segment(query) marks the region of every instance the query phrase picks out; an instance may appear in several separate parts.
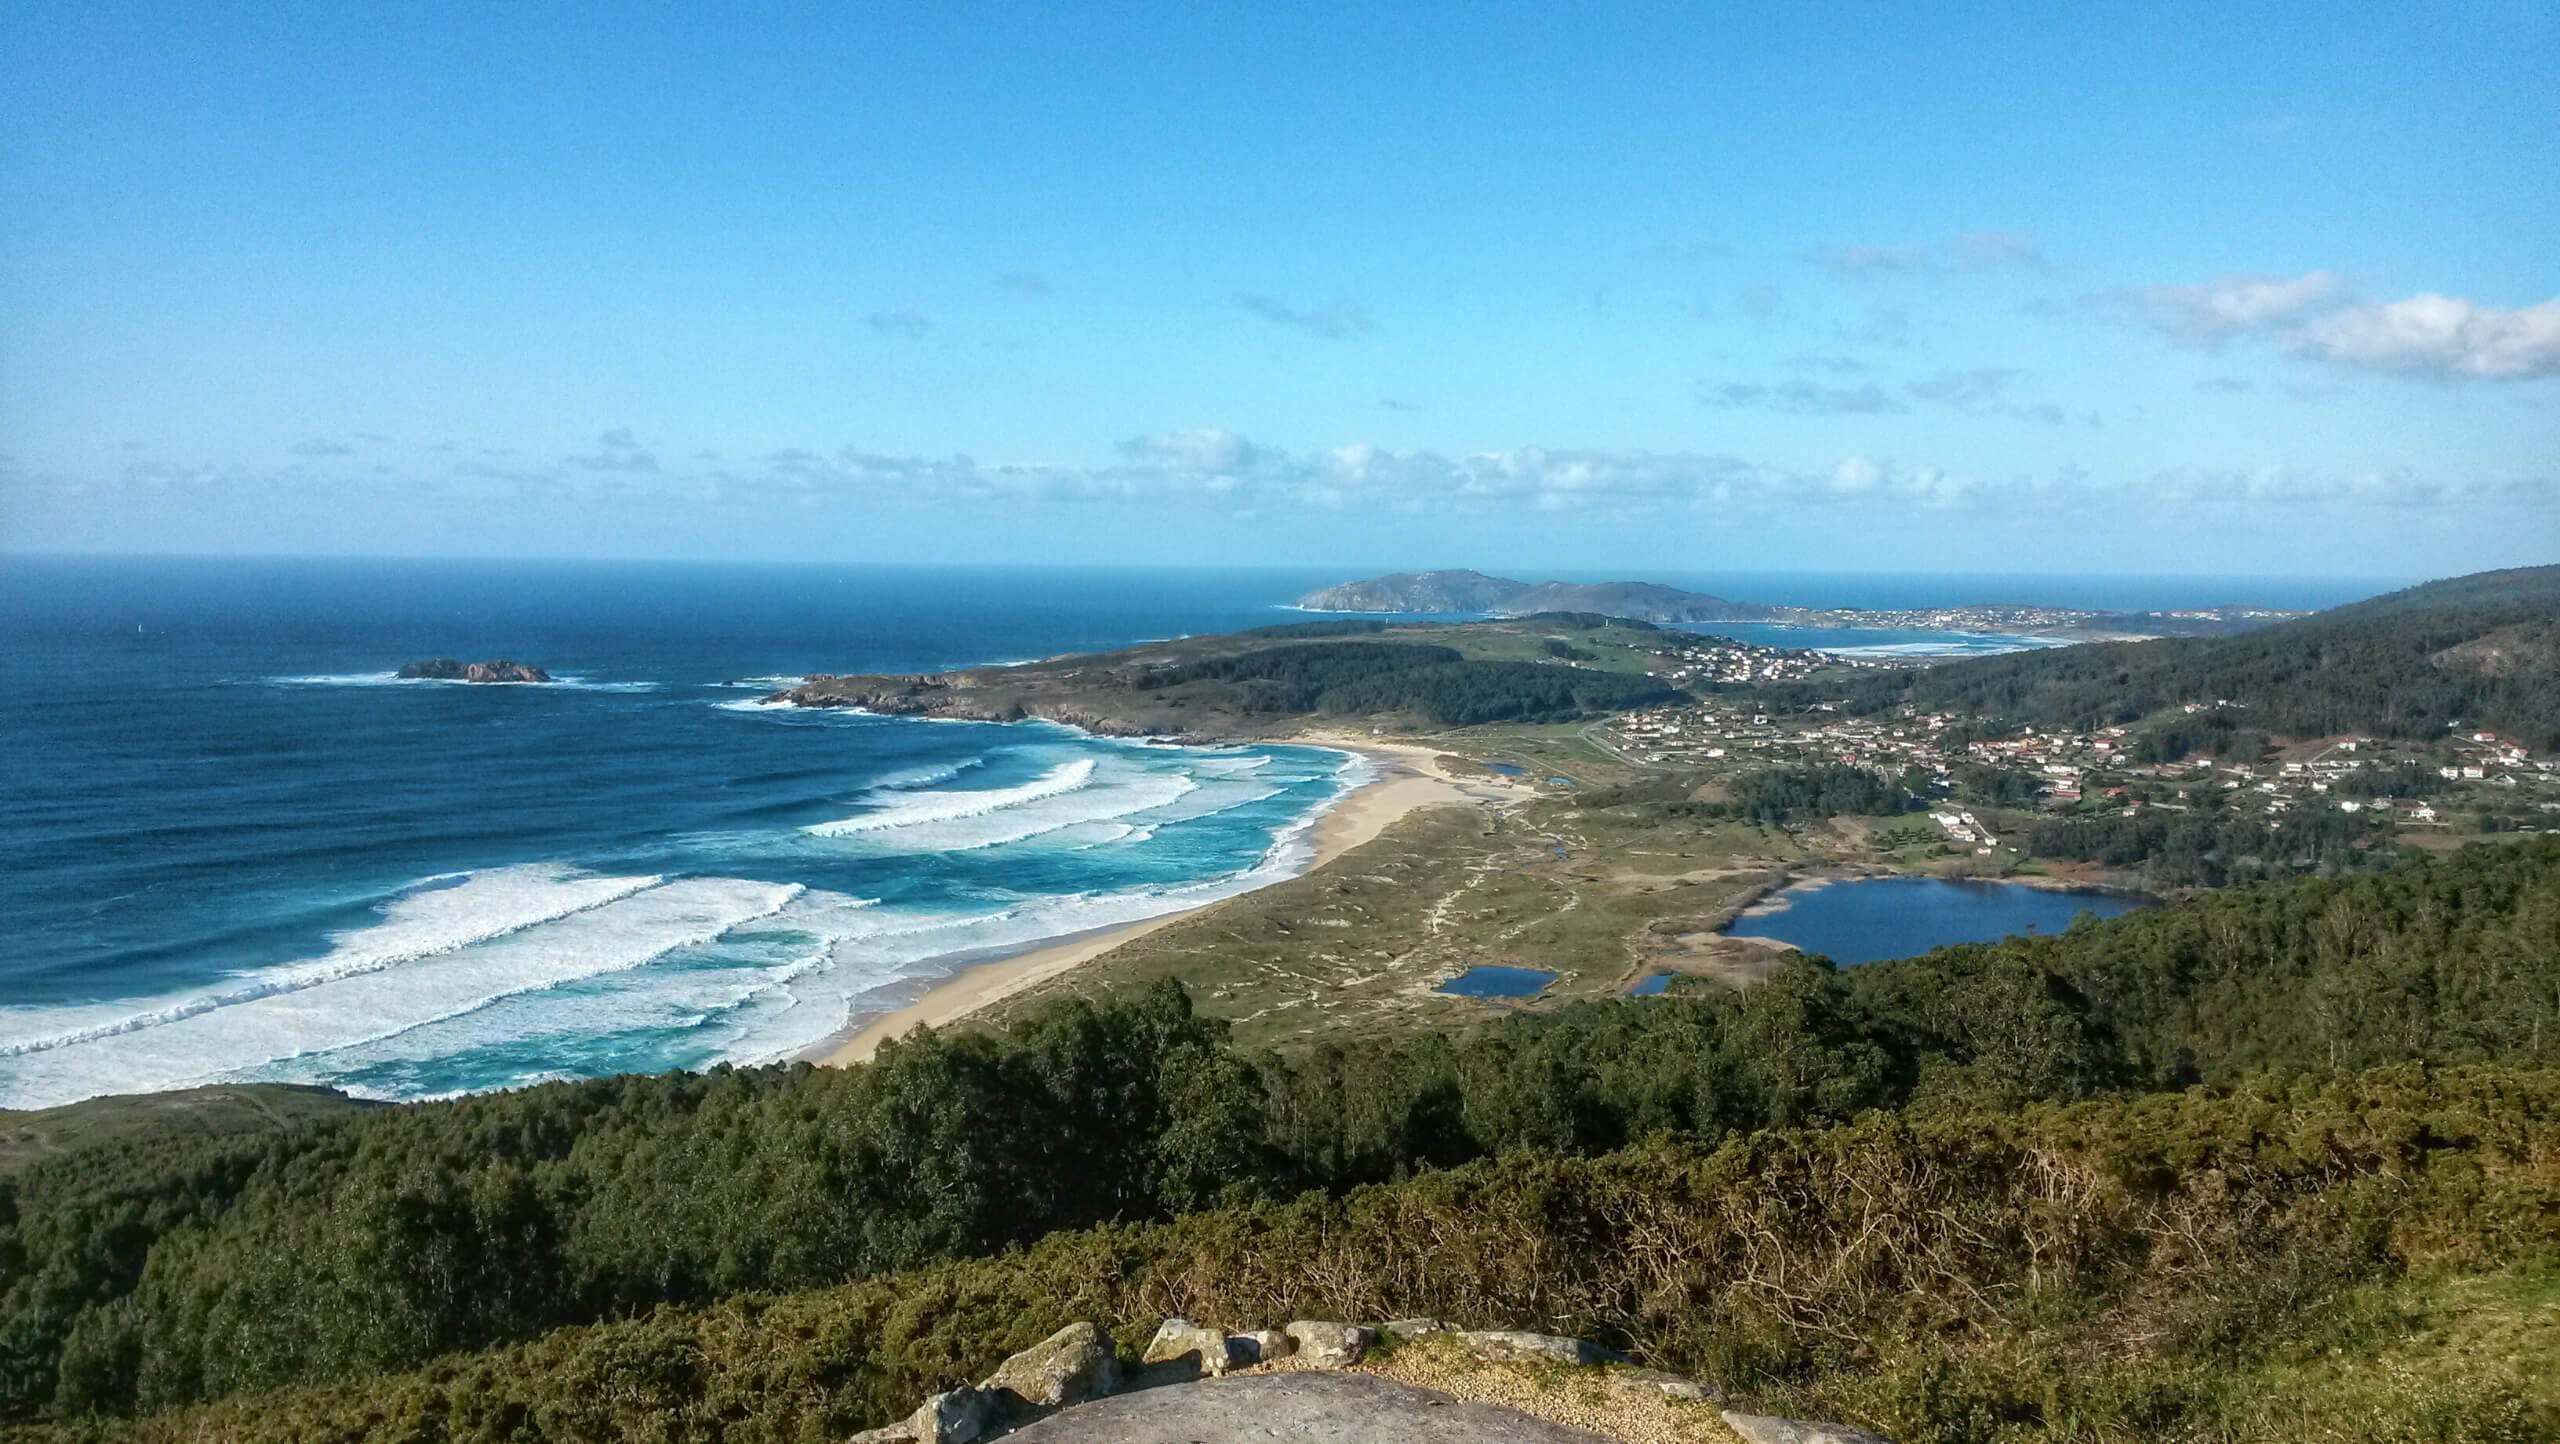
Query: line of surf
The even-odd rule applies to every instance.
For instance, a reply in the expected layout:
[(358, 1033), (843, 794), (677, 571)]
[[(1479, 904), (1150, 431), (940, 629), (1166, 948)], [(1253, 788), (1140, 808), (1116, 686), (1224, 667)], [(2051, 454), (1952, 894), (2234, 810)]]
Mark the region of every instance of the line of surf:
[(817, 836), (844, 836), (976, 816), (1066, 793), (1088, 785), (1096, 765), (1093, 759), (1079, 758), (1057, 765), (1030, 782), (1007, 788), (938, 792), (891, 792), (876, 810), (835, 821), (809, 825), (803, 830)]
[[(584, 874), (557, 864), (532, 864), (467, 873), (451, 886), (420, 886), (383, 905), (384, 923), (332, 935), (332, 950), (321, 957), (249, 972), (209, 989), (192, 989), (144, 1002), (12, 1010), (0, 1016), (0, 1028), (35, 1024), (46, 1031), (13, 1037), (0, 1035), (0, 1057), (21, 1056), (168, 1024), (215, 1010), (321, 986), (464, 948), (612, 903), (665, 881), (660, 875), (610, 876)], [(66, 1012), (84, 1019), (66, 1028), (59, 1025)]]

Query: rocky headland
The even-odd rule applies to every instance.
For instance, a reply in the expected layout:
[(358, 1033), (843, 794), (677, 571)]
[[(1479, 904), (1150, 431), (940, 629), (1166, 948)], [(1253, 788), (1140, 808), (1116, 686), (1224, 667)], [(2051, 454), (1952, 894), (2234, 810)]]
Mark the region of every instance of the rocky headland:
[(511, 683), (522, 684), (549, 683), (552, 679), (545, 670), (537, 666), (502, 659), (489, 661), (466, 663), (450, 658), (438, 658), (402, 665), (396, 675), (403, 680), (433, 680), (478, 683)]

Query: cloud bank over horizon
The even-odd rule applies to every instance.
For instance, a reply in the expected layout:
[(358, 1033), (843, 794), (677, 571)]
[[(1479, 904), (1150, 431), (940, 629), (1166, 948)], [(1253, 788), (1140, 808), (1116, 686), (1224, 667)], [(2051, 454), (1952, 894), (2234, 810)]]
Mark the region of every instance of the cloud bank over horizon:
[[(2098, 550), (2056, 549), (2044, 559), (2091, 571), (2373, 571), (2378, 561), (2455, 568), (2545, 561), (2560, 530), (2560, 473), (2449, 477), (2405, 471), (2332, 472), (2280, 466), (2167, 468), (2102, 476), (2081, 471), (1974, 473), (1884, 455), (1846, 454), (1818, 467), (1784, 466), (1725, 453), (1533, 446), (1448, 453), (1359, 442), (1292, 451), (1212, 426), (1121, 439), (1108, 461), (1085, 465), (885, 454), (853, 446), (785, 448), (731, 461), (706, 451), (669, 463), (626, 426), (549, 461), (439, 442), (426, 464), (366, 460), (401, 448), (336, 442), (269, 468), (133, 460), (109, 479), (33, 476), (0, 461), (0, 481), (24, 519), (63, 550), (415, 552), (419, 544), (476, 535), (490, 555), (671, 555), (662, 549), (596, 545), (573, 527), (578, 516), (651, 515), (661, 536), (744, 540), (715, 554), (881, 561), (918, 560), (904, 538), (967, 530), (969, 556), (1021, 562), (1233, 563), (1394, 557), (1450, 532), (1489, 539), (1502, 554), (1576, 566), (1684, 564), (1701, 540), (1777, 563), (1891, 570), (1988, 569), (2013, 557), (2018, 538), (2078, 532), (2105, 540)], [(2285, 544), (2308, 527), (2398, 548), (2406, 562), (2347, 549), (2308, 555)], [(300, 534), (276, 526), (280, 515), (312, 519)]]

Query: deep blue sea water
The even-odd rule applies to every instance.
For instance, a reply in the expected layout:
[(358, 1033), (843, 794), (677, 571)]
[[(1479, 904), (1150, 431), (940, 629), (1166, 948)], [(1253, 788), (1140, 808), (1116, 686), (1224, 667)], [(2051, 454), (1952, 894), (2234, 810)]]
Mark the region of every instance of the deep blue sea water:
[(2110, 918), (2146, 905), (2138, 899), (2091, 892), (2060, 892), (1997, 882), (1901, 877), (1828, 882), (1779, 894), (1782, 906), (1773, 911), (1747, 913), (1725, 929), (1730, 936), (1772, 938), (1844, 966), (1915, 955), (1956, 943), (1994, 942), (2017, 933), (2061, 933), (2083, 912)]
[[(925, 671), (1293, 620), (1279, 605), (1343, 573), (628, 564), (69, 559), (0, 557), (0, 1108), (233, 1079), (320, 1081), (383, 1097), (431, 1096), (548, 1078), (788, 1058), (967, 958), (1186, 906), (1284, 876), (1304, 864), (1306, 824), (1351, 778), (1344, 755), (1310, 748), (1179, 749), (1094, 739), (1061, 728), (920, 722), (758, 707), (755, 698), (810, 671)], [(1715, 578), (1727, 596), (1803, 604), (2025, 601), (2136, 606), (2211, 600), (2297, 604), (2309, 585), (2089, 582)], [(533, 661), (562, 680), (547, 688), (394, 682), (397, 665), (430, 656)], [(2373, 590), (2333, 582), (2331, 602)]]

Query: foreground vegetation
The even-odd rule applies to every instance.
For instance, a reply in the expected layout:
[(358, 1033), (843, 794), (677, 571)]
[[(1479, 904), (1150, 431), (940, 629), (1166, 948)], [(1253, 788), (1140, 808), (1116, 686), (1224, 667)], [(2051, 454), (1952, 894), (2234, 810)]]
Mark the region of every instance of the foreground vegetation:
[[(664, 1404), (664, 1437), (790, 1438), (865, 1421), (1082, 1313), (1123, 1321), (1184, 1308), (1250, 1323), (1295, 1310), (1576, 1326), (1773, 1403), (1856, 1414), (1912, 1438), (2213, 1435), (2261, 1404), (2268, 1370), (2317, 1369), (2331, 1344), (2377, 1350), (2462, 1289), (2528, 1300), (2552, 1278), (2554, 1069), (2560, 1069), (2560, 839), (2354, 877), (2266, 887), (2036, 938), (1836, 973), (1799, 961), (1759, 987), (1508, 1018), (1466, 1036), (1283, 1055), (1239, 1053), (1178, 989), (1048, 1011), (1003, 1034), (923, 1038), (845, 1072), (795, 1068), (608, 1080), (365, 1113), (263, 1137), (155, 1136), (40, 1161), (0, 1187), (0, 1389), (17, 1417), (78, 1421), (300, 1389), (166, 1427), (229, 1436), (611, 1438)], [(2417, 1438), (2451, 1395), (2395, 1383), (2378, 1408)], [(2481, 1418), (2545, 1419), (2524, 1383)]]
[(649, 1313), (360, 1382), (270, 1393), (137, 1423), (66, 1425), (64, 1437), (260, 1440), (796, 1440), (832, 1438), (903, 1412), (917, 1396), (969, 1380), (1066, 1319), (1091, 1318), (1132, 1338), (1169, 1313), (1242, 1325), (1292, 1317), (1438, 1316), (1466, 1325), (1536, 1324), (1606, 1341), (1645, 1361), (1716, 1379), (1758, 1408), (1863, 1421), (1909, 1443), (2037, 1438), (2531, 1440), (2560, 1429), (2560, 1385), (2544, 1364), (2560, 1346), (2560, 1236), (2551, 1217), (2560, 1070), (2489, 1067), (2437, 1071), (2406, 1065), (2350, 1075), (2009, 1112), (1930, 1108), (1701, 1144), (1666, 1139), (1585, 1160), (1524, 1152), (1391, 1184), (1053, 1235), (1024, 1252), (947, 1262), (818, 1290)]

